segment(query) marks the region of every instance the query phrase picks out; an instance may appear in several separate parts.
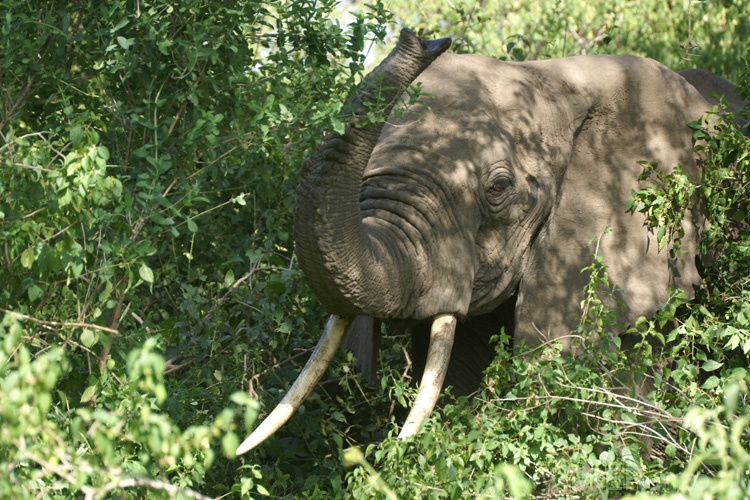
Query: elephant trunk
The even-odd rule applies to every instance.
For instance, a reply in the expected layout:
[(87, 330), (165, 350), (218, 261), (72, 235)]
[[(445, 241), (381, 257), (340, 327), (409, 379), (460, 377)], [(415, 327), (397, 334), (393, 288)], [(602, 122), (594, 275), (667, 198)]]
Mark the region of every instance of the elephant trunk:
[(353, 115), (343, 134), (333, 133), (304, 166), (299, 188), (294, 229), (297, 253), (301, 267), (318, 300), (333, 314), (381, 317), (403, 317), (408, 315), (409, 285), (417, 279), (412, 256), (401, 255), (394, 233), (363, 224), (360, 209), (360, 191), (364, 172), (383, 126), (383, 122), (359, 126), (358, 122), (378, 103), (385, 104), (384, 115), (388, 115), (404, 91), (430, 63), (450, 46), (450, 39), (427, 41), (421, 39), (408, 29), (403, 29), (397, 47), (378, 67), (365, 77), (360, 90), (351, 97), (346, 107)]
[[(363, 82), (362, 89), (351, 98), (347, 106), (353, 115), (344, 134), (330, 134), (325, 143), (305, 165), (298, 193), (295, 223), (296, 251), (305, 276), (320, 302), (334, 315), (307, 365), (282, 401), (267, 418), (237, 449), (237, 455), (247, 452), (276, 431), (298, 409), (325, 371), (347, 332), (353, 315), (380, 317), (408, 317), (411, 287), (417, 278), (413, 256), (403, 255), (394, 233), (363, 222), (360, 210), (360, 190), (365, 169), (383, 127), (383, 123), (358, 126), (359, 119), (368, 113), (373, 103), (385, 103), (384, 115), (388, 116), (400, 95), (451, 43), (450, 39), (423, 41), (407, 29), (403, 29), (397, 47)], [(451, 314), (436, 316), (423, 382), (402, 437), (413, 436), (421, 422), (434, 408), (448, 365), (456, 320)]]

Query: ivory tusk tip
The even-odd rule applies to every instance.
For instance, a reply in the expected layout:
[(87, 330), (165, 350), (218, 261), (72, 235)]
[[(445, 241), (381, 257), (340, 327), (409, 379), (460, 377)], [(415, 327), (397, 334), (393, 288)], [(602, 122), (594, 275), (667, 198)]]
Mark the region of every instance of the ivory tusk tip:
[(257, 443), (253, 443), (251, 440), (251, 436), (250, 436), (238, 447), (235, 453), (236, 456), (239, 456), (249, 451), (255, 447)]
[(238, 456), (250, 451), (276, 432), (287, 421), (309, 395), (328, 367), (344, 339), (347, 330), (351, 322), (351, 317), (340, 317), (333, 315), (329, 321), (324, 333), (310, 359), (284, 398), (266, 418), (235, 451)]
[(248, 452), (253, 449), (267, 439), (270, 435), (264, 435), (262, 436), (258, 435), (257, 429), (252, 433), (240, 444), (235, 453), (236, 456), (239, 456)]
[(299, 405), (290, 404), (282, 401), (254, 431), (245, 440), (237, 449), (236, 454), (238, 456), (251, 450), (260, 444), (276, 432), (291, 416), (296, 410)]

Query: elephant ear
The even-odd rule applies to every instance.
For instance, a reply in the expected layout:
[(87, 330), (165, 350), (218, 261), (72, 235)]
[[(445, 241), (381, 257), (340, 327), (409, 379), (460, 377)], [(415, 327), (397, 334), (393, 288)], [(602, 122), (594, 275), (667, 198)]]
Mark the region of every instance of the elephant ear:
[[(695, 266), (703, 220), (696, 196), (683, 222), (684, 235), (679, 256), (669, 245), (658, 251), (656, 234), (644, 227), (644, 215), (625, 211), (633, 190), (655, 184), (654, 180), (638, 181), (644, 167), (639, 161), (658, 162), (658, 170), (670, 171), (680, 163), (691, 182), (699, 181), (699, 166), (693, 150), (692, 132), (686, 124), (699, 118), (710, 107), (697, 91), (675, 73), (652, 60), (601, 56), (577, 63), (592, 65), (570, 69), (568, 84), (574, 88), (584, 117), (574, 134), (571, 158), (559, 178), (555, 206), (532, 246), (529, 260), (520, 284), (516, 320), (516, 342), (536, 343), (549, 338), (563, 338), (579, 326), (585, 289), (591, 273), (581, 271), (593, 263), (596, 246), (606, 266), (610, 282), (625, 291), (615, 293), (607, 303), (619, 312), (620, 332), (639, 317), (652, 315), (667, 299), (669, 288), (681, 288), (692, 298), (694, 285), (702, 281)], [(563, 339), (563, 350), (569, 350), (569, 339)], [(597, 289), (601, 298), (607, 295), (601, 286)], [(612, 232), (599, 238), (607, 228)]]
[[(712, 105), (719, 105), (723, 99), (727, 111), (739, 113), (745, 108), (746, 104), (737, 90), (737, 87), (731, 82), (723, 78), (708, 71), (700, 69), (685, 69), (677, 73), (684, 78)], [(744, 126), (749, 121), (737, 115), (736, 120), (739, 125)]]

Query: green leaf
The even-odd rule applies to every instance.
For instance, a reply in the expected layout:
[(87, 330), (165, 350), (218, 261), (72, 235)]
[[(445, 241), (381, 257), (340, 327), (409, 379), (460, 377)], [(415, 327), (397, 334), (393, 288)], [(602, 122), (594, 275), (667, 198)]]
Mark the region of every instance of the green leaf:
[(85, 328), (81, 335), (81, 341), (83, 345), (89, 348), (96, 344), (98, 340), (98, 336), (92, 329)]
[(222, 448), (225, 456), (232, 457), (235, 455), (235, 452), (240, 443), (239, 439), (236, 433), (232, 432), (228, 432), (223, 435), (222, 441)]
[(131, 20), (127, 17), (123, 17), (115, 26), (115, 27), (111, 29), (112, 34), (113, 33), (117, 31), (127, 25), (130, 21)]
[(225, 274), (224, 280), (224, 284), (227, 286), (231, 286), (235, 281), (235, 275), (233, 270), (229, 269)]
[(97, 389), (97, 385), (95, 384), (93, 385), (88, 387), (83, 393), (80, 401), (81, 403), (85, 403), (91, 400), (95, 393)]
[(241, 477), (240, 481), (241, 487), (240, 492), (241, 490), (241, 496), (243, 499), (246, 495), (254, 485), (252, 478), (248, 477)]
[(174, 224), (174, 220), (173, 219), (169, 217), (165, 217), (159, 214), (153, 214), (152, 219), (155, 223), (159, 225), (170, 226)]
[(707, 360), (702, 366), (702, 370), (708, 372), (714, 371), (722, 366), (723, 366), (724, 363), (713, 360)]
[(70, 130), (70, 137), (71, 143), (73, 147), (77, 147), (80, 143), (83, 137), (83, 128), (79, 125), (75, 125)]
[(127, 50), (135, 43), (135, 39), (131, 38), (127, 39), (121, 36), (118, 36), (117, 39), (118, 44), (124, 49)]
[(97, 155), (103, 159), (104, 161), (109, 160), (110, 156), (109, 150), (104, 146), (98, 146), (97, 149)]
[(198, 227), (191, 217), (186, 217), (187, 226), (189, 231), (192, 233), (197, 233), (198, 229)]
[(666, 243), (666, 231), (667, 227), (665, 226), (660, 226), (657, 234), (658, 244), (658, 251), (662, 250)]
[(33, 264), (34, 260), (34, 251), (33, 247), (28, 247), (22, 254), (20, 260), (23, 267), (30, 269)]
[(339, 449), (344, 447), (343, 446), (343, 441), (342, 436), (337, 433), (335, 433), (331, 435), (331, 439), (336, 443), (336, 445)]
[(32, 284), (27, 291), (27, 294), (30, 301), (33, 302), (40, 298), (40, 297), (44, 295), (44, 291), (38, 286), (36, 284)]
[(708, 390), (716, 388), (720, 383), (720, 380), (718, 376), (712, 375), (712, 376), (708, 378), (704, 384), (702, 385), (702, 389)]
[(345, 124), (339, 120), (333, 118), (332, 123), (333, 129), (336, 133), (344, 135), (345, 131)]
[(153, 271), (146, 264), (142, 264), (140, 268), (139, 269), (140, 278), (149, 283), (153, 283), (154, 277)]

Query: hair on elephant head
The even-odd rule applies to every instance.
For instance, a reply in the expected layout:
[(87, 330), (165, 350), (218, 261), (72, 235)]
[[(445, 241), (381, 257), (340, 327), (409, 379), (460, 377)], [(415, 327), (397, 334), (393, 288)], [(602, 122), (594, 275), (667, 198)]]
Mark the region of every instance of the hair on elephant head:
[[(432, 411), (445, 381), (466, 393), (479, 384), (482, 370), (493, 357), (486, 326), (511, 329), (516, 343), (564, 337), (575, 329), (587, 276), (580, 272), (593, 261), (590, 242), (608, 226), (613, 234), (601, 240), (599, 251), (607, 263), (609, 276), (627, 292), (616, 298), (624, 304), (621, 319), (626, 323), (654, 312), (672, 287), (688, 291), (701, 280), (695, 264), (703, 219), (697, 207), (685, 215), (680, 259), (667, 249), (658, 252), (656, 238), (645, 229), (643, 216), (625, 211), (643, 168), (639, 161), (657, 162), (664, 171), (680, 164), (690, 180), (700, 179), (688, 123), (701, 117), (712, 105), (683, 77), (653, 60), (627, 56), (582, 56), (534, 62), (506, 62), (479, 55), (444, 54), (451, 40), (424, 41), (405, 28), (394, 51), (367, 78), (348, 103), (355, 118), (343, 134), (332, 134), (304, 166), (296, 210), (295, 236), (300, 266), (320, 302), (333, 316), (314, 354), (282, 402), (237, 451), (249, 451), (283, 424), (315, 386), (352, 324), (351, 343), (370, 374), (379, 342), (372, 320), (433, 322), (430, 331), (418, 326), (414, 342), (418, 364), (425, 366), (418, 395), (401, 436), (415, 433), (420, 421)], [(357, 125), (357, 116), (380, 94), (390, 111), (408, 86), (418, 80), (427, 94), (423, 103), (380, 124)]]

